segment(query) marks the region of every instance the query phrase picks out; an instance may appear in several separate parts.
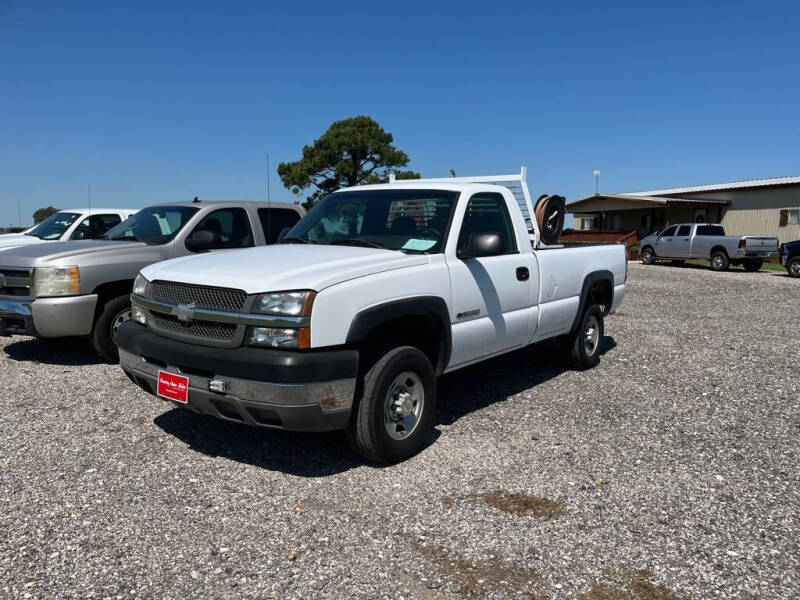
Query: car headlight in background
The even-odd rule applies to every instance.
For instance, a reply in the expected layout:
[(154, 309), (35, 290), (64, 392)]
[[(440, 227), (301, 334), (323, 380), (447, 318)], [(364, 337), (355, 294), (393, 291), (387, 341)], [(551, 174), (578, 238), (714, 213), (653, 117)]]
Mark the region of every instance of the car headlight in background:
[(296, 291), (269, 293), (263, 294), (257, 297), (253, 306), (252, 311), (257, 313), (290, 316), (310, 316), (313, 303), (316, 293), (312, 291), (304, 290), (306, 291)]
[(70, 266), (68, 267), (36, 267), (34, 277), (36, 296), (44, 297), (51, 296), (59, 296), (80, 295), (80, 278), (78, 266)]
[(147, 284), (150, 282), (146, 278), (139, 273), (136, 277), (134, 282), (133, 289), (133, 294), (144, 296), (146, 295)]

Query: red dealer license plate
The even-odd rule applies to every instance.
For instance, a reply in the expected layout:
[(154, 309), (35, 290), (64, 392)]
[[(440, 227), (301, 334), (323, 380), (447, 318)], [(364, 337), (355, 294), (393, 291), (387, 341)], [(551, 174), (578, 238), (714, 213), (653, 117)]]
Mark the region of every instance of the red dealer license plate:
[(176, 401), (184, 404), (188, 402), (188, 377), (176, 375), (168, 372), (159, 370), (158, 374), (157, 391), (157, 395), (167, 399)]

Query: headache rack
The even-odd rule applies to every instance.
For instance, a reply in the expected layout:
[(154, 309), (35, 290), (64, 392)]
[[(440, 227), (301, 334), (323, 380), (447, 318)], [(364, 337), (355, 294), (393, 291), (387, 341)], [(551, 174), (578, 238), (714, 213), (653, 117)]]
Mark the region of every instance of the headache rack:
[(403, 180), (397, 180), (394, 174), (390, 174), (389, 179), (390, 183), (400, 182), (417, 183), (477, 183), (498, 185), (507, 188), (515, 198), (525, 221), (532, 244), (537, 245), (537, 233), (532, 221), (534, 210), (527, 184), (527, 168), (522, 166), (519, 174), (501, 175), (454, 177), (430, 178)]

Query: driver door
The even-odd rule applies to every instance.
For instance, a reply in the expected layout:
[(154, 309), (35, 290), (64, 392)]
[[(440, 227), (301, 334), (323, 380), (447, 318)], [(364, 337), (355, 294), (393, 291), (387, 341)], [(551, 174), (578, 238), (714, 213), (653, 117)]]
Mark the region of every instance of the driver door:
[(450, 364), (454, 366), (466, 363), (529, 343), (532, 331), (531, 302), (533, 281), (538, 281), (538, 274), (533, 263), (531, 253), (520, 253), (505, 199), (502, 194), (480, 193), (472, 196), (466, 206), (458, 237), (458, 249), (464, 248), (469, 242), (470, 235), (478, 233), (499, 233), (504, 240), (506, 251), (502, 255), (461, 259), (448, 253), (447, 260), (451, 283), (452, 295), (451, 312), (453, 348)]

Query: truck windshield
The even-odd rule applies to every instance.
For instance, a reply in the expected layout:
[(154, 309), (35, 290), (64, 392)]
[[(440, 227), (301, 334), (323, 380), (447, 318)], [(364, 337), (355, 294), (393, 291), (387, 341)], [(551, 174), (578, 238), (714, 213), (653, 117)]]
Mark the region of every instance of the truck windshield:
[(153, 245), (168, 243), (186, 224), (199, 209), (195, 207), (183, 206), (157, 206), (144, 208), (107, 232), (104, 239), (120, 241), (134, 241), (143, 242)]
[(75, 221), (80, 215), (80, 213), (64, 212), (57, 212), (42, 222), (26, 234), (32, 236), (45, 240), (58, 240), (64, 233)]
[(335, 193), (328, 196), (293, 227), (284, 239), (283, 243), (308, 243), (338, 245), (351, 245), (398, 250), (407, 253), (437, 253), (442, 251), (446, 231), (451, 218), (458, 193), (439, 190), (390, 190), (382, 189)]

